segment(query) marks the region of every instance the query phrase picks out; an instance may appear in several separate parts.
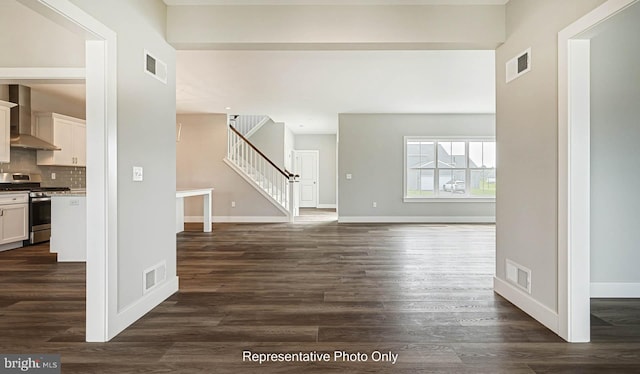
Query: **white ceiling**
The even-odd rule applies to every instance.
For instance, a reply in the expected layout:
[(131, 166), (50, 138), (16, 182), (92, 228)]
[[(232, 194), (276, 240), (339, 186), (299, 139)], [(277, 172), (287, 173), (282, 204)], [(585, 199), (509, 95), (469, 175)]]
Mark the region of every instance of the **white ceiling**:
[(277, 122), (283, 122), (296, 133), (336, 133), (338, 113), (495, 113), (495, 84), (494, 51), (438, 51), (177, 51), (177, 109), (179, 113), (267, 114)]
[(163, 0), (166, 4), (171, 6), (190, 5), (502, 5), (506, 4), (509, 0)]

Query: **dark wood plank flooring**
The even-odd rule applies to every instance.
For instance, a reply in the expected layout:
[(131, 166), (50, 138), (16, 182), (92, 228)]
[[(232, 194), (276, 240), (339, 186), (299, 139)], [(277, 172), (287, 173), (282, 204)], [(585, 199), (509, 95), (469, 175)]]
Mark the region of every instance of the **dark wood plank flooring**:
[[(640, 373), (640, 302), (636, 300), (593, 300), (592, 305), (592, 344), (568, 344), (491, 291), (495, 262), (495, 229), (492, 225), (338, 224), (334, 222), (307, 222), (300, 224), (216, 224), (212, 233), (198, 232), (198, 225), (188, 225), (189, 231), (178, 235), (178, 272), (181, 290), (109, 343), (84, 343), (84, 264), (52, 263), (46, 244), (0, 253), (0, 353), (61, 353), (64, 373), (511, 373)], [(257, 352), (360, 352), (369, 354), (368, 362), (276, 363), (242, 363), (242, 350)], [(372, 351), (398, 353), (397, 363), (372, 362)]]

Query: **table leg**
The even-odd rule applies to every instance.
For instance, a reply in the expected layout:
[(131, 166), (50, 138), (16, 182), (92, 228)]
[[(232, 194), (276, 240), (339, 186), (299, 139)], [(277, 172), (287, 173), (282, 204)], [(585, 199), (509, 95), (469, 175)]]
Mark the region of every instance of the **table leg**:
[(211, 216), (212, 214), (211, 209), (211, 205), (212, 195), (210, 191), (209, 193), (204, 195), (204, 207), (203, 211), (204, 217), (203, 223), (204, 221), (204, 232), (211, 232), (212, 230), (212, 225)]

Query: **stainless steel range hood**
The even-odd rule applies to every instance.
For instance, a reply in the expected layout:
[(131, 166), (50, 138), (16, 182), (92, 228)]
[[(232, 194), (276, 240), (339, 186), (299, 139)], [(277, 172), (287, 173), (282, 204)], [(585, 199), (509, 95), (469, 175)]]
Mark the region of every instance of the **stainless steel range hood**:
[(31, 118), (31, 88), (23, 85), (9, 85), (9, 101), (18, 105), (11, 109), (11, 140), (10, 144), (12, 148), (20, 148), (42, 150), (60, 150), (60, 148), (32, 135)]

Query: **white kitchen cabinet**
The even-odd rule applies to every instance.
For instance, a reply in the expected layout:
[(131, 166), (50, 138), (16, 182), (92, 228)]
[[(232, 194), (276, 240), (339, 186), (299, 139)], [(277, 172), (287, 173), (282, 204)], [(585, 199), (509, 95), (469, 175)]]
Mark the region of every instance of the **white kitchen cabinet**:
[(0, 195), (0, 246), (9, 243), (20, 242), (28, 238), (28, 196), (25, 192), (21, 194), (4, 194)]
[(86, 166), (86, 124), (84, 120), (55, 113), (34, 113), (35, 121), (35, 135), (40, 138), (53, 144), (62, 149), (58, 151), (37, 151), (37, 165), (44, 165), (71, 166)]
[(10, 162), (10, 108), (16, 106), (16, 104), (0, 100), (0, 163), (6, 163)]

